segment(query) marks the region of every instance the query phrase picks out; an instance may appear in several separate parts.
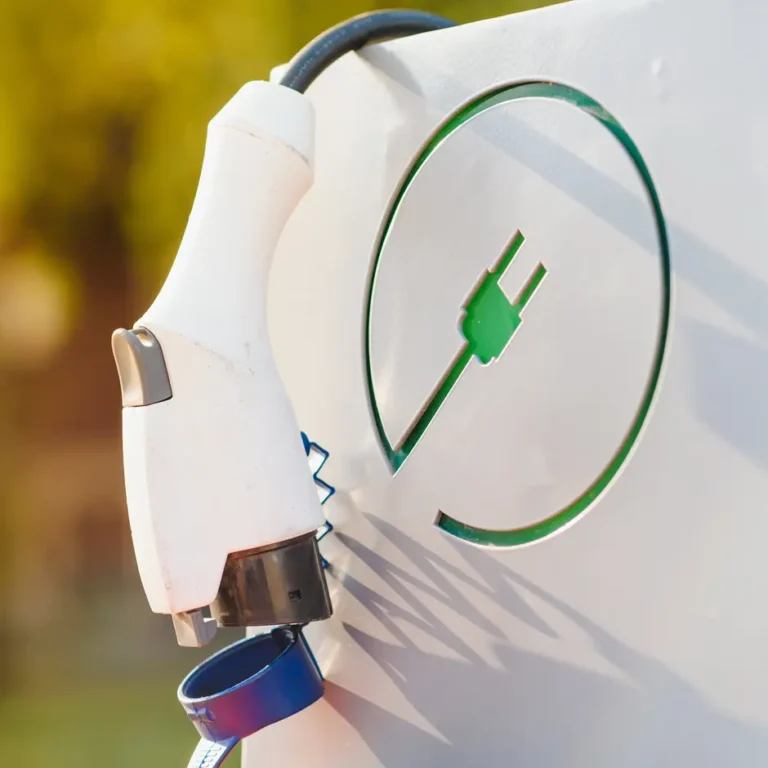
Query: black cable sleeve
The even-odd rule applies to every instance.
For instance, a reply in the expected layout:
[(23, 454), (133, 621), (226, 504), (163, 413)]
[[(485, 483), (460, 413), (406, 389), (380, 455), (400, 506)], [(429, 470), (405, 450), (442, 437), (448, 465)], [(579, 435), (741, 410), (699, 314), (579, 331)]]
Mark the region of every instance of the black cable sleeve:
[(327, 30), (302, 48), (291, 61), (279, 84), (303, 93), (320, 73), (342, 56), (370, 44), (426, 32), (453, 27), (454, 23), (440, 16), (425, 12), (409, 10), (391, 10), (373, 12), (354, 17)]

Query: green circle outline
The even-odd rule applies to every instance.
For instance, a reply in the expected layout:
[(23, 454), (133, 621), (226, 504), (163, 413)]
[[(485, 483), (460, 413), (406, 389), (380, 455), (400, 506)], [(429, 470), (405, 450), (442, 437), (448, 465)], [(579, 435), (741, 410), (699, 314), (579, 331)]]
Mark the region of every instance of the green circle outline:
[(393, 449), (386, 434), (377, 401), (373, 379), (371, 351), (371, 330), (374, 292), (381, 257), (395, 217), (412, 182), (431, 155), (454, 133), (470, 121), (492, 108), (525, 98), (550, 99), (570, 104), (593, 117), (613, 135), (628, 154), (644, 185), (654, 215), (662, 272), (662, 317), (651, 374), (637, 413), (627, 434), (616, 453), (597, 478), (579, 497), (551, 516), (537, 523), (519, 528), (499, 530), (467, 525), (439, 511), (434, 523), (444, 532), (466, 542), (488, 547), (517, 547), (530, 544), (555, 534), (581, 517), (607, 488), (630, 456), (648, 416), (660, 380), (670, 322), (671, 286), (671, 268), (667, 230), (658, 194), (648, 169), (636, 145), (618, 120), (599, 103), (579, 90), (557, 82), (531, 80), (496, 87), (475, 97), (448, 117), (425, 143), (410, 165), (392, 198), (377, 239), (368, 285), (364, 339), (368, 397), (378, 437), (391, 470), (395, 475), (407, 457)]

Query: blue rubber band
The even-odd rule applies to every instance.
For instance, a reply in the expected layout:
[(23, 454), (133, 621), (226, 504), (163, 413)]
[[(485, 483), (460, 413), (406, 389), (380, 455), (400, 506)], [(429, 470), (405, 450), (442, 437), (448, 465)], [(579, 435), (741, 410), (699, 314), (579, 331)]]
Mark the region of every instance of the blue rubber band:
[(304, 709), (323, 695), (323, 677), (300, 628), (286, 626), (236, 643), (215, 654), (189, 673), (178, 689), (178, 700), (202, 737), (191, 758), (187, 768), (213, 768), (219, 766), (240, 740), (272, 724), (280, 721)]

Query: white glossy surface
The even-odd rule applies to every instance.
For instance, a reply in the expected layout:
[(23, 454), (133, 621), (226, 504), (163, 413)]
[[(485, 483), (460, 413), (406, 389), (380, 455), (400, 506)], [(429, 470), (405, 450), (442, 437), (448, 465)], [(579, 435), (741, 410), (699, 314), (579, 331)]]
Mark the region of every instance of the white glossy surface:
[[(332, 453), (322, 475), (340, 488), (327, 510), (338, 531), (322, 547), (333, 564), (334, 619), (311, 628), (311, 639), (330, 682), (325, 700), (250, 739), (245, 757), (247, 768), (372, 768), (497, 766), (618, 768), (750, 767), (768, 764), (768, 558), (768, 408), (768, 260), (764, 255), (764, 219), (768, 204), (768, 97), (766, 93), (768, 6), (759, 2), (672, 0), (586, 0), (380, 46), (336, 65), (310, 91), (317, 113), (316, 182), (284, 233), (272, 273), (270, 317), (277, 358), (303, 429)], [(361, 352), (365, 295), (375, 238), (390, 195), (423, 141), (449, 113), (488, 85), (534, 77), (557, 80), (581, 89), (616, 115), (641, 150), (659, 191), (670, 235), (673, 279), (672, 327), (661, 386), (644, 435), (613, 486), (578, 524), (545, 542), (517, 551), (488, 551), (449, 540), (431, 525), (444, 485), (425, 482), (439, 476), (438, 459), (454, 461), (452, 435), (462, 416), (450, 402), (431, 429), (444, 429), (433, 452), (419, 451), (393, 480), (374, 435)], [(542, 203), (542, 237), (567, 228), (592, 232), (642, 267), (647, 231), (647, 202), (611, 159), (602, 140), (573, 147), (571, 132), (551, 134), (544, 115), (532, 128), (547, 147), (539, 165), (526, 164), (520, 188), (552, 189), (552, 209)], [(414, 386), (422, 390), (442, 367), (455, 323), (456, 300), (452, 299), (427, 351), (430, 376), (414, 368)], [(471, 455), (478, 476), (504, 446), (493, 441)], [(477, 369), (477, 378), (463, 382), (481, 399), (494, 394), (488, 370)], [(469, 276), (498, 256), (498, 244), (485, 253), (467, 252)], [(618, 348), (630, 321), (613, 323), (593, 318)], [(496, 116), (502, 154), (515, 126)], [(505, 507), (505, 484), (496, 481), (496, 495), (482, 510)], [(528, 317), (512, 344), (525, 345), (525, 323), (547, 322), (543, 300), (538, 321)], [(403, 298), (401, 323), (410, 324), (418, 305)], [(488, 185), (508, 185), (508, 158)], [(464, 290), (465, 281), (448, 273), (445, 293)], [(500, 365), (522, 365), (521, 349), (510, 349)], [(445, 473), (446, 483), (465, 484), (468, 504), (473, 482)], [(447, 208), (452, 190), (441, 184), (433, 194)], [(429, 237), (414, 258), (430, 258)], [(527, 234), (526, 248), (535, 259), (536, 238)], [(591, 254), (576, 247), (576, 258), (587, 264)], [(508, 471), (509, 488), (521, 482)]]

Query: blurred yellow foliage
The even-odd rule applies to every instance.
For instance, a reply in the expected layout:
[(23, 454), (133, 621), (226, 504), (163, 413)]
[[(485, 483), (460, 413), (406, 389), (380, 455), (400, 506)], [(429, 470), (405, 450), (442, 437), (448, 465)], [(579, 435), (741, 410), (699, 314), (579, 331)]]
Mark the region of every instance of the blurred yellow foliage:
[(74, 315), (75, 299), (71, 273), (62, 262), (54, 260), (40, 250), (30, 249), (14, 254), (0, 263), (0, 365), (7, 368), (14, 366), (20, 368), (37, 365), (49, 358), (68, 336)]

